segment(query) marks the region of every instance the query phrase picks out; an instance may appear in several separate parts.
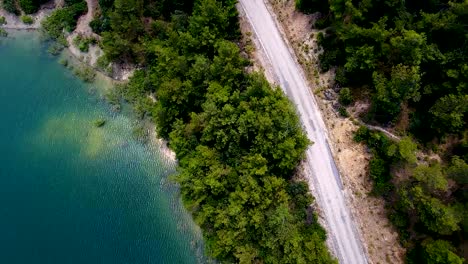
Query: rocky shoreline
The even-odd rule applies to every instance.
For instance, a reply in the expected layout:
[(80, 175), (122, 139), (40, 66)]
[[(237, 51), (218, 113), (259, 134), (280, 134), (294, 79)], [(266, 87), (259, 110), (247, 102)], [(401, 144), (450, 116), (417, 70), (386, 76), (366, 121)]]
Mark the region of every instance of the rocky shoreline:
[[(68, 43), (67, 51), (79, 61), (95, 69), (99, 73), (113, 81), (124, 82), (129, 80), (135, 69), (134, 65), (112, 63), (112, 74), (102, 72), (97, 66), (98, 58), (104, 54), (101, 48), (96, 44), (91, 44), (89, 48), (88, 52), (83, 52), (78, 49), (73, 42), (77, 36), (92, 37), (97, 39), (101, 38), (97, 34), (93, 33), (89, 25), (98, 9), (98, 4), (96, 0), (86, 0), (88, 7), (88, 12), (78, 19), (76, 28), (72, 33), (67, 34), (66, 39)], [(27, 24), (22, 21), (20, 16), (7, 12), (6, 10), (0, 9), (0, 16), (5, 18), (6, 23), (0, 27), (7, 30), (37, 30), (41, 28), (42, 21), (50, 15), (55, 9), (63, 6), (63, 1), (59, 0), (54, 0), (41, 6), (40, 10), (36, 14), (27, 15), (33, 19), (33, 24)]]

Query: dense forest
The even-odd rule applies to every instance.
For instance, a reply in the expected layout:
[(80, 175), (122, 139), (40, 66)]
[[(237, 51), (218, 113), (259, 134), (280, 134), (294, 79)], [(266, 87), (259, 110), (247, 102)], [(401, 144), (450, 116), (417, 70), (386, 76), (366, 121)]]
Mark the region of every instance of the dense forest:
[(399, 142), (392, 141), (379, 132), (373, 132), (362, 126), (355, 136), (355, 141), (367, 143), (373, 155), (369, 165), (369, 173), (374, 182), (374, 194), (383, 196), (387, 202), (389, 218), (399, 230), (401, 242), (408, 250), (407, 263), (462, 263), (467, 256), (468, 208), (468, 81), (468, 2), (436, 0), (418, 2), (414, 1), (387, 1), (367, 0), (363, 1), (339, 0), (296, 0), (296, 7), (306, 13), (319, 13), (314, 27), (320, 31), (316, 38), (324, 51), (320, 56), (320, 66), (322, 71), (334, 70), (336, 86), (340, 89), (340, 102), (346, 106), (355, 102), (370, 101), (371, 108), (359, 117), (366, 123), (382, 126), (403, 136)]
[[(181, 187), (182, 199), (197, 224), (202, 228), (208, 253), (219, 261), (242, 263), (336, 263), (325, 246), (326, 234), (311, 206), (313, 202), (307, 183), (293, 177), (310, 143), (302, 129), (295, 109), (279, 88), (273, 87), (259, 74), (245, 73), (249, 62), (242, 54), (238, 45), (240, 34), (235, 0), (99, 0), (100, 11), (89, 26), (102, 37), (99, 43), (105, 52), (104, 65), (109, 62), (128, 63), (136, 65), (138, 69), (128, 83), (117, 89), (142, 118), (151, 118), (157, 125), (158, 135), (168, 140), (170, 146), (176, 153), (179, 163), (178, 173), (175, 177)], [(63, 32), (72, 31), (76, 24), (71, 18), (83, 13), (82, 0), (55, 11), (42, 25), (52, 38), (64, 40)]]

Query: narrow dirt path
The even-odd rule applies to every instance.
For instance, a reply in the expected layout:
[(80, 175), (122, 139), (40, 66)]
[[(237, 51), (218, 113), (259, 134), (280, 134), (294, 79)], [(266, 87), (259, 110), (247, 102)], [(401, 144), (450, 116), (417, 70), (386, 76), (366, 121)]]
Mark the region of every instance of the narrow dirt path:
[(96, 11), (98, 7), (98, 0), (86, 0), (87, 6), (88, 6), (88, 10), (87, 14), (82, 16), (78, 19), (77, 26), (74, 32), (74, 33), (78, 33), (86, 36), (90, 36), (95, 35), (92, 30), (89, 24), (93, 19), (96, 13)]
[(97, 63), (97, 59), (103, 54), (102, 50), (96, 45), (91, 45), (88, 52), (83, 52), (78, 49), (73, 42), (75, 38), (79, 35), (83, 37), (91, 37), (96, 39), (100, 39), (100, 36), (94, 33), (91, 28), (89, 24), (93, 20), (95, 15), (98, 8), (98, 0), (86, 0), (88, 8), (88, 12), (82, 16), (78, 19), (76, 29), (67, 37), (67, 41), (69, 45), (69, 49), (72, 54), (77, 58), (89, 65), (94, 67)]

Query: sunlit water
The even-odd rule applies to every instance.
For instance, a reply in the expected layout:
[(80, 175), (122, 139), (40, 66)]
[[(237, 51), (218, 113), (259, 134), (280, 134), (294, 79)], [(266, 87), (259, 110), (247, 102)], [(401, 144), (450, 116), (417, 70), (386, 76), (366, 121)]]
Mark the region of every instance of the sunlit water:
[[(88, 85), (75, 78), (69, 70), (57, 63), (58, 59), (50, 56), (36, 34), (31, 32), (13, 32), (8, 39), (0, 39), (0, 112), (2, 116), (0, 126), (0, 263), (136, 263), (195, 263), (205, 262), (200, 235), (181, 203), (176, 186), (167, 178), (175, 170), (175, 162), (165, 156), (157, 146), (139, 143), (132, 134), (132, 128), (136, 121), (131, 115), (113, 112), (108, 104), (98, 94), (99, 88), (94, 85)], [(92, 123), (100, 117), (108, 121), (103, 128), (97, 128)]]

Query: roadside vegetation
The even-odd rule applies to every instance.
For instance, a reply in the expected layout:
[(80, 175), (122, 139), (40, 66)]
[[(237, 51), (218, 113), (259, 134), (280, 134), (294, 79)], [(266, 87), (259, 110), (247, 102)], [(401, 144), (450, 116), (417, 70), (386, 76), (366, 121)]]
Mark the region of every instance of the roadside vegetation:
[(202, 228), (208, 253), (219, 261), (246, 263), (335, 263), (325, 245), (326, 233), (318, 223), (316, 214), (311, 207), (313, 200), (306, 183), (293, 177), (310, 143), (302, 130), (294, 107), (280, 90), (273, 87), (259, 74), (246, 74), (245, 67), (250, 63), (244, 58), (235, 42), (240, 36), (237, 11), (233, 0), (160, 1), (138, 0), (100, 0), (101, 13), (91, 24), (94, 31), (102, 36), (102, 46), (106, 55), (105, 60), (137, 64), (141, 70), (136, 71), (128, 84), (118, 89), (125, 99), (133, 104), (136, 112), (143, 118), (152, 118), (157, 125), (158, 135), (168, 140), (170, 146), (176, 153), (179, 163), (176, 179), (180, 184), (183, 201), (198, 225)]
[(392, 141), (380, 132), (375, 132), (363, 127), (355, 134), (356, 141), (366, 143), (371, 150), (373, 156), (369, 164), (369, 174), (374, 183), (373, 194), (385, 197), (389, 217), (399, 231), (402, 245), (408, 249), (407, 263), (463, 263), (466, 252), (466, 241), (468, 229), (468, 164), (468, 128), (466, 123), (468, 119), (468, 56), (466, 46), (468, 42), (468, 3), (464, 1), (435, 1), (422, 3), (394, 1), (387, 2), (365, 1), (358, 4), (350, 1), (296, 0), (296, 7), (306, 13), (320, 13), (314, 26), (321, 31), (316, 38), (324, 51), (320, 56), (321, 71), (335, 70), (336, 84), (339, 89), (339, 101), (344, 106), (369, 100), (371, 107), (359, 117), (367, 124), (380, 126), (402, 136), (400, 142)]

